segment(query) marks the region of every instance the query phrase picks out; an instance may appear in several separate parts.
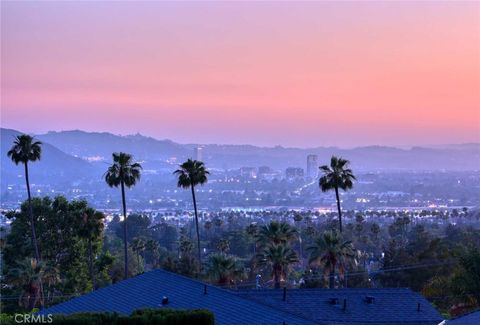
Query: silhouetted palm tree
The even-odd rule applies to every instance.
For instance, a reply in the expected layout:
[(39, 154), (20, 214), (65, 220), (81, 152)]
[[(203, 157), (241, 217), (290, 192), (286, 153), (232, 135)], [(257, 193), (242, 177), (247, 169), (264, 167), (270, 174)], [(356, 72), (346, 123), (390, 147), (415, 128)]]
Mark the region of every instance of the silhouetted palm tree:
[(140, 262), (140, 253), (144, 251), (146, 247), (146, 243), (144, 239), (139, 237), (138, 237), (134, 239), (133, 240), (131, 244), (132, 251), (136, 254), (137, 258), (137, 272), (138, 274), (141, 273)]
[(256, 222), (249, 224), (245, 229), (246, 233), (249, 238), (249, 240), (252, 240), (253, 238), (253, 257), (255, 257), (256, 253), (257, 242), (257, 238), (259, 229), (258, 226)]
[(355, 260), (355, 252), (351, 241), (342, 241), (342, 235), (336, 231), (325, 231), (322, 236), (318, 237), (315, 241), (313, 245), (307, 248), (310, 253), (310, 257), (309, 262), (318, 264), (323, 266), (326, 274), (328, 271), (329, 281), (329, 287), (334, 288), (335, 271), (338, 266), (339, 274), (343, 277), (345, 269), (350, 262)]
[(323, 193), (331, 190), (335, 190), (337, 206), (339, 217), (339, 229), (342, 233), (342, 214), (341, 210), (339, 192), (339, 188), (345, 191), (353, 187), (353, 180), (356, 179), (351, 169), (347, 168), (349, 164), (349, 161), (341, 158), (337, 158), (336, 156), (331, 156), (330, 166), (326, 165), (319, 167), (323, 174), (319, 181), (319, 185)]
[(207, 182), (209, 173), (206, 169), (204, 163), (196, 160), (189, 159), (178, 167), (181, 167), (173, 173), (178, 177), (177, 186), (185, 189), (189, 188), (191, 189), (194, 208), (196, 229), (197, 238), (197, 242), (198, 260), (201, 266), (201, 253), (200, 240), (199, 227), (197, 206), (195, 194), (195, 185), (202, 185)]
[(265, 246), (273, 244), (285, 244), (295, 239), (297, 235), (297, 230), (285, 222), (281, 222), (273, 221), (268, 224), (261, 227), (258, 233), (257, 241), (259, 242), (261, 246)]
[(145, 245), (145, 249), (149, 254), (152, 263), (151, 264), (154, 268), (158, 266), (160, 257), (160, 245), (158, 241), (154, 239), (150, 239), (146, 241)]
[(268, 266), (272, 271), (272, 275), (275, 288), (280, 288), (280, 284), (282, 280), (286, 280), (288, 273), (290, 265), (294, 263), (298, 262), (298, 258), (295, 252), (289, 247), (285, 244), (280, 244), (278, 245), (269, 245), (265, 248), (261, 254), (257, 255), (258, 262), (258, 266)]
[(135, 185), (140, 178), (142, 168), (139, 163), (134, 163), (132, 155), (121, 152), (112, 154), (113, 160), (113, 164), (108, 169), (104, 176), (107, 184), (111, 187), (121, 187), (122, 200), (124, 219), (124, 255), (125, 271), (124, 278), (128, 279), (128, 254), (127, 231), (127, 215), (125, 195), (125, 186), (129, 188)]
[(222, 253), (218, 253), (209, 255), (205, 264), (205, 272), (207, 276), (211, 281), (215, 282), (220, 285), (226, 285), (236, 281), (237, 280), (242, 280), (246, 275), (244, 266), (242, 262), (233, 256)]
[(36, 233), (32, 207), (32, 203), (29, 179), (29, 175), (28, 162), (34, 162), (41, 159), (41, 147), (42, 143), (38, 141), (34, 141), (34, 138), (29, 135), (20, 135), (15, 138), (13, 145), (7, 154), (16, 165), (20, 163), (24, 164), (25, 176), (28, 198), (28, 207), (32, 236), (32, 244), (37, 262), (40, 262), (40, 256)]
[(41, 298), (41, 285), (42, 281), (44, 264), (32, 258), (27, 258), (17, 263), (17, 266), (10, 271), (11, 282), (23, 290), (19, 298), (19, 304), (29, 310), (33, 309)]

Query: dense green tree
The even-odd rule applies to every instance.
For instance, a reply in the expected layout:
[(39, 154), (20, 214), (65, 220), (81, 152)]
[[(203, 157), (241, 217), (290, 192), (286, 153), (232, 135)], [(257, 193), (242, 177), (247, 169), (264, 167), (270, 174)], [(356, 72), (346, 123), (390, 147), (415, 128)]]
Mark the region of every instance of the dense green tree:
[(79, 235), (87, 241), (88, 245), (88, 258), (89, 270), (92, 283), (92, 290), (95, 290), (97, 288), (96, 281), (96, 277), (94, 268), (94, 256), (98, 247), (97, 242), (101, 239), (102, 233), (104, 226), (104, 216), (102, 212), (96, 211), (92, 208), (86, 208), (81, 217), (81, 219), (79, 231)]
[(330, 165), (324, 165), (319, 167), (323, 175), (318, 182), (322, 192), (326, 192), (331, 190), (335, 191), (337, 206), (339, 221), (339, 229), (342, 233), (342, 218), (341, 203), (339, 195), (339, 188), (345, 191), (353, 187), (353, 181), (356, 179), (351, 169), (348, 169), (349, 161), (341, 158), (337, 158), (335, 155), (331, 157)]
[[(47, 198), (32, 198), (31, 202), (37, 234), (42, 254), (42, 263), (45, 276), (39, 279), (46, 281), (44, 296), (45, 303), (49, 303), (56, 297), (53, 293), (78, 294), (92, 289), (91, 272), (89, 272), (89, 261), (88, 238), (94, 238), (86, 236), (84, 225), (85, 215), (99, 217), (99, 213), (89, 207), (86, 201), (68, 201), (63, 197), (59, 196), (53, 199)], [(31, 257), (30, 227), (28, 201), (21, 205), (20, 210), (7, 213), (7, 218), (11, 221), (10, 230), (5, 239), (5, 246), (2, 251), (3, 263), (3, 273), (8, 283), (14, 269), (18, 267), (17, 261), (26, 260)], [(100, 234), (103, 224), (97, 221), (89, 223), (89, 228), (92, 234)], [(12, 295), (20, 294), (21, 288), (14, 285), (8, 289)], [(100, 247), (101, 236), (92, 241), (94, 247)]]
[[(141, 237), (146, 238), (152, 237), (153, 227), (151, 227), (151, 222), (150, 218), (146, 215), (142, 214), (133, 213), (128, 215), (127, 224), (128, 233), (127, 234), (127, 242), (131, 242), (135, 238)], [(123, 238), (124, 225), (125, 221), (123, 220), (113, 223), (112, 224), (112, 229), (117, 237)], [(157, 226), (155, 229), (159, 228)]]
[[(125, 191), (125, 187), (129, 188), (135, 185), (140, 178), (142, 167), (140, 164), (133, 161), (133, 157), (129, 154), (121, 152), (112, 154), (113, 159), (113, 163), (107, 170), (104, 176), (107, 184), (111, 187), (121, 187), (122, 202), (124, 221), (127, 221), (127, 215)], [(123, 236), (124, 242), (124, 278), (128, 279), (128, 253), (127, 226), (127, 222), (124, 222), (124, 232)]]
[(335, 231), (325, 231), (322, 236), (318, 237), (313, 244), (307, 248), (310, 254), (309, 263), (324, 266), (325, 273), (329, 278), (329, 287), (334, 289), (335, 283), (335, 273), (338, 268), (339, 276), (343, 277), (345, 271), (350, 262), (355, 261), (355, 251), (351, 241), (343, 241), (341, 234)]
[(206, 169), (204, 163), (196, 160), (189, 159), (178, 167), (181, 167), (174, 172), (177, 177), (177, 186), (185, 189), (190, 188), (192, 193), (192, 197), (194, 208), (195, 218), (195, 222), (197, 238), (197, 244), (198, 260), (201, 265), (200, 232), (199, 227), (197, 205), (195, 193), (195, 186), (204, 184), (207, 182), (209, 173)]

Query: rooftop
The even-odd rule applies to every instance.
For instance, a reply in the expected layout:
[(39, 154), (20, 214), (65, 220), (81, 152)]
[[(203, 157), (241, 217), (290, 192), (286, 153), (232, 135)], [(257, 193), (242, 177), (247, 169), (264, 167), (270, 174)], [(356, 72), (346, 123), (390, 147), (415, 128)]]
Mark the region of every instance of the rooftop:
[[(281, 289), (244, 290), (232, 291), (205, 284), (199, 281), (161, 270), (154, 270), (43, 310), (39, 314), (70, 314), (84, 312), (116, 312), (122, 314), (131, 314), (135, 309), (150, 308), (196, 309), (208, 309), (214, 313), (216, 324), (269, 324), (317, 324), (328, 325), (351, 324), (400, 324), (437, 325), (442, 321), (442, 317), (428, 302), (424, 297), (408, 289), (397, 288), (387, 289), (287, 289), (285, 302), (283, 298), (285, 292)], [(167, 304), (161, 304), (165, 296), (169, 299)]]
[(451, 325), (476, 325), (480, 324), (480, 310), (478, 310), (478, 311), (470, 313), (446, 322), (446, 324)]
[[(176, 274), (160, 270), (154, 270), (118, 283), (51, 307), (41, 311), (40, 314), (70, 314), (84, 312), (116, 312), (122, 314), (129, 314), (137, 309), (146, 308), (200, 309), (207, 309), (213, 312), (215, 316), (215, 324), (272, 324), (314, 324), (313, 322), (277, 309), (240, 297), (227, 290), (207, 285), (207, 294), (204, 294), (205, 283)], [(162, 305), (162, 297), (168, 297), (168, 304)]]
[(283, 289), (242, 290), (236, 291), (237, 295), (290, 313), (306, 319), (312, 320), (318, 324), (433, 324), (439, 324), (443, 318), (422, 295), (405, 288), (384, 288), (380, 289), (360, 288), (350, 288), (346, 289), (286, 289), (285, 299)]

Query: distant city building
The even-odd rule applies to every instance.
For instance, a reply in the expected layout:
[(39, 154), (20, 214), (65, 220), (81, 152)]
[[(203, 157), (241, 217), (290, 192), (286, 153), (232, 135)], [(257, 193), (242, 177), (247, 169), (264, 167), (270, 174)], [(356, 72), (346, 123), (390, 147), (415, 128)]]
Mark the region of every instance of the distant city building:
[(257, 169), (254, 167), (241, 167), (240, 170), (240, 174), (242, 177), (251, 178), (256, 178), (257, 176)]
[(285, 174), (287, 179), (303, 178), (304, 176), (304, 170), (303, 168), (293, 167), (288, 167), (286, 170)]
[(271, 168), (268, 166), (260, 166), (258, 169), (258, 176), (265, 174), (269, 174), (273, 172)]
[(202, 153), (203, 149), (202, 147), (195, 147), (194, 150), (194, 159), (198, 161), (203, 161), (203, 157)]
[(311, 154), (307, 156), (307, 176), (311, 178), (317, 178), (318, 174), (318, 166), (319, 168), (318, 161), (318, 156), (313, 154)]
[(258, 168), (258, 172), (257, 175), (259, 179), (269, 181), (273, 180), (274, 178), (278, 176), (278, 173), (268, 166), (261, 166)]

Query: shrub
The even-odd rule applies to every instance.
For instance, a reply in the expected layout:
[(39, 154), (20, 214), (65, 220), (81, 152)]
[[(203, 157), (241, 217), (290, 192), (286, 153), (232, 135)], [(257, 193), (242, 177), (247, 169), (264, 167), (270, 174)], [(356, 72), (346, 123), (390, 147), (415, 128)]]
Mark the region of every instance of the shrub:
[[(214, 325), (214, 316), (210, 311), (204, 310), (184, 310), (162, 309), (143, 309), (134, 311), (130, 316), (119, 315), (115, 313), (83, 313), (68, 315), (55, 315), (53, 318), (53, 324), (58, 325), (144, 325), (188, 325), (192, 324), (199, 325)], [(1, 314), (2, 325), (7, 325), (14, 324), (13, 316), (5, 314)]]

